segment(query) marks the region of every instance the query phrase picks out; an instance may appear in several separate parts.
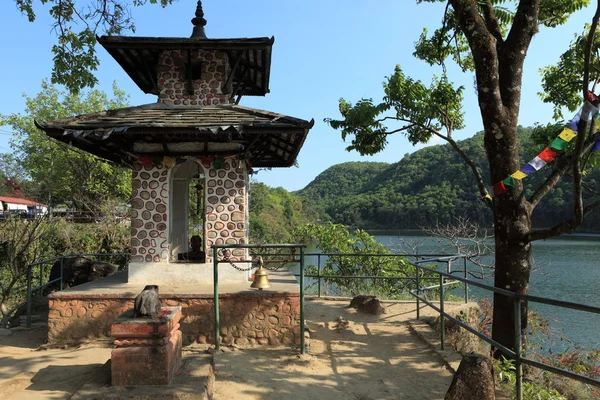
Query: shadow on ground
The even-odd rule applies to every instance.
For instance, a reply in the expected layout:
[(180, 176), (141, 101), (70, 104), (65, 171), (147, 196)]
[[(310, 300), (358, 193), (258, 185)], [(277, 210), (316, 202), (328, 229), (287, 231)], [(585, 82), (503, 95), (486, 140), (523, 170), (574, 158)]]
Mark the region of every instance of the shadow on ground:
[[(406, 322), (415, 315), (415, 303), (387, 303), (387, 313), (379, 316), (359, 314), (354, 310), (346, 308), (347, 302), (323, 301), (315, 300), (306, 303), (307, 324), (311, 331), (310, 355), (298, 356), (296, 352), (286, 349), (260, 350), (230, 350), (215, 355), (216, 390), (215, 400), (224, 400), (232, 398), (255, 399), (279, 399), (283, 398), (306, 399), (443, 399), (453, 376), (431, 350), (410, 332)], [(340, 316), (343, 323), (338, 323)]]

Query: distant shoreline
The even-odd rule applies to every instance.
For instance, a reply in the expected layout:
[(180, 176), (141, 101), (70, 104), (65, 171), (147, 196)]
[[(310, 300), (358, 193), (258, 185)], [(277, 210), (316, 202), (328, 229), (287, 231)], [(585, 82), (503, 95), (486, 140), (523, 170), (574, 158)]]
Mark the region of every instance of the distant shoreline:
[[(368, 234), (375, 236), (429, 236), (422, 231), (423, 230), (415, 229), (396, 230), (390, 229), (364, 229)], [(566, 234), (553, 237), (548, 239), (549, 240), (560, 238), (561, 239), (577, 238), (580, 239), (600, 239), (600, 232), (595, 232), (584, 231), (580, 232), (576, 232), (571, 234)]]

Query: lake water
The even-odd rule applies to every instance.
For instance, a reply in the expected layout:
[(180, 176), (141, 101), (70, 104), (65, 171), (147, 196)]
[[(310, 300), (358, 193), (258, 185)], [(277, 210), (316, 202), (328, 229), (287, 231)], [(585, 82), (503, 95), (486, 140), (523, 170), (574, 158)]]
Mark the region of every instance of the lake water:
[[(534, 242), (533, 247), (533, 255), (536, 265), (532, 272), (530, 284), (530, 294), (537, 296), (585, 304), (600, 307), (600, 235), (592, 236), (583, 236), (571, 235)], [(600, 315), (532, 303), (531, 308), (549, 319), (552, 330), (559, 336), (564, 332), (564, 336), (582, 346), (593, 349), (600, 349)], [(436, 241), (412, 234), (400, 236), (405, 243), (419, 243), (419, 254), (439, 252), (439, 245)], [(393, 250), (397, 250), (400, 242), (398, 235), (375, 235), (378, 241)], [(470, 297), (480, 298), (489, 294), (478, 288), (470, 288)], [(568, 345), (564, 342), (554, 345), (555, 350), (564, 350)], [(484, 279), (489, 284), (493, 284), (493, 278)], [(316, 259), (308, 262), (316, 264)]]

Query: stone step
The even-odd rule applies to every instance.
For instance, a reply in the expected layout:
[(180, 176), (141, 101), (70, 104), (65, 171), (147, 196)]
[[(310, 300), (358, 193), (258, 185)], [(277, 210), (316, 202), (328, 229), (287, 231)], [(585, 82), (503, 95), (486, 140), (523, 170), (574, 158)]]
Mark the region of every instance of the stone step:
[(110, 385), (111, 375), (110, 360), (100, 367), (91, 380), (84, 385), (72, 396), (70, 400), (103, 400), (107, 399), (142, 400), (155, 398), (179, 400), (207, 400), (212, 398), (214, 390), (214, 372), (212, 355), (188, 352), (184, 350), (180, 367), (169, 385), (140, 386), (130, 387), (119, 387)]

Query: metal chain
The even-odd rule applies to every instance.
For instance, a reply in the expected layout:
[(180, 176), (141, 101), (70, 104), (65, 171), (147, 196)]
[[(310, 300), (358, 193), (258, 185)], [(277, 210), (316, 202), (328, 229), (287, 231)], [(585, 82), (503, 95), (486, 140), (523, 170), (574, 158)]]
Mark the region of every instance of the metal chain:
[(237, 266), (231, 261), (230, 256), (231, 252), (225, 248), (223, 252), (223, 256), (222, 260), (227, 262), (235, 269), (242, 272), (246, 272), (256, 268), (253, 261), (250, 266), (251, 267), (245, 268), (239, 267)]
[[(242, 272), (246, 272), (257, 268), (256, 264), (260, 263), (263, 264), (262, 257), (259, 256), (259, 259), (255, 259), (248, 268), (239, 267), (233, 263), (231, 259), (230, 260), (231, 252), (225, 248), (223, 252), (222, 260), (228, 262), (230, 266), (237, 270)], [(263, 268), (274, 271), (278, 270), (287, 264), (291, 262), (295, 262), (299, 261), (295, 259), (295, 248), (291, 248), (291, 258), (286, 259), (281, 262), (280, 266), (276, 267), (268, 267), (265, 265), (263, 265)], [(272, 255), (276, 256), (280, 254), (280, 252)], [(262, 249), (259, 246), (258, 250)]]

